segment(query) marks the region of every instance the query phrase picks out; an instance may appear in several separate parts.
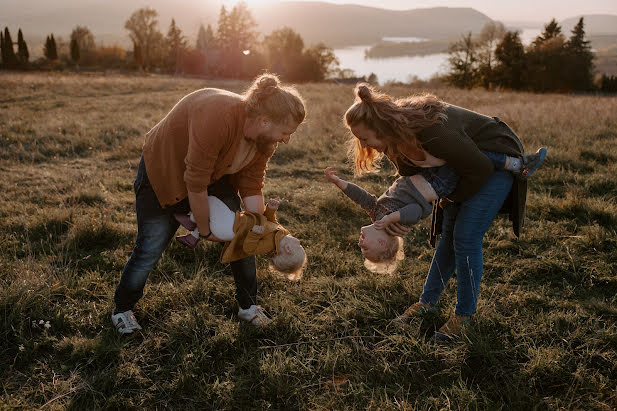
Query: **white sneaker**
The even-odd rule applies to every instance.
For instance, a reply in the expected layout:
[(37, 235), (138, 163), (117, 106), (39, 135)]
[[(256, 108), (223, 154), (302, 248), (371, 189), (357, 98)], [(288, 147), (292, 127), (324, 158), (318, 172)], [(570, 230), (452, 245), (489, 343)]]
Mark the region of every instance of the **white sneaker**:
[(238, 317), (242, 320), (246, 321), (255, 326), (263, 326), (268, 324), (273, 321), (269, 318), (268, 318), (263, 309), (260, 305), (251, 305), (248, 309), (244, 309), (240, 308), (238, 312)]
[(121, 335), (133, 333), (136, 330), (141, 330), (142, 328), (138, 323), (131, 309), (111, 316), (112, 323), (113, 323), (117, 330)]

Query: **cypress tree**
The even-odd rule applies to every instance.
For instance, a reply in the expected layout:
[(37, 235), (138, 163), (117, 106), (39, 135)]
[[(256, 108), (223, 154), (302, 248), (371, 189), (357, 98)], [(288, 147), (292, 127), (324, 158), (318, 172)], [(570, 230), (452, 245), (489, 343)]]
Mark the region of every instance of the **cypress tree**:
[(525, 51), (518, 32), (514, 31), (508, 31), (496, 47), (495, 54), (497, 60), (496, 73), (497, 83), (500, 85), (510, 89), (519, 89), (523, 88), (523, 74), (525, 71), (525, 59), (526, 61)]
[(49, 36), (46, 36), (46, 38), (43, 50), (44, 56), (48, 59), (50, 59), (50, 40)]
[(2, 32), (0, 29), (0, 67), (4, 68), (5, 56), (5, 52), (4, 37)]
[(29, 53), (27, 45), (23, 37), (23, 35), (21, 29), (19, 29), (18, 34), (18, 51), (17, 55), (20, 65), (23, 67), (27, 66), (29, 59)]
[(54, 37), (52, 33), (50, 37), (51, 42), (50, 42), (52, 49), (52, 60), (57, 60), (58, 58), (56, 43), (56, 42)]
[(53, 36), (53, 34), (49, 35), (51, 36), (47, 36), (44, 49), (44, 54), (47, 59), (51, 61), (55, 60), (58, 58), (57, 53), (55, 40)]
[(7, 26), (5, 29), (4, 33), (3, 54), (3, 60), (5, 68), (9, 69), (13, 69), (17, 67), (17, 58), (14, 51), (12, 39), (9, 31)]

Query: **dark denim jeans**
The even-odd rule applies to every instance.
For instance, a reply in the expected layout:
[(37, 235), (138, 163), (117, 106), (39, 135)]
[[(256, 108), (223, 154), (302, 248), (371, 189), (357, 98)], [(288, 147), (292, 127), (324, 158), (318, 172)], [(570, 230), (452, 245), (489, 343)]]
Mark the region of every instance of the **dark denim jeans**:
[(455, 313), (460, 316), (469, 316), (475, 313), (483, 271), (482, 241), (484, 236), (509, 193), (513, 182), (513, 175), (506, 171), (495, 171), (479, 191), (469, 199), (460, 204), (449, 205), (444, 209), (443, 232), (432, 261), (420, 300), (424, 304), (436, 305), (442, 291), (456, 269), (457, 275), (457, 301)]
[[(135, 246), (131, 255), (122, 272), (120, 281), (116, 289), (114, 299), (115, 307), (114, 312), (122, 312), (133, 309), (135, 305), (143, 295), (145, 284), (150, 273), (160, 258), (179, 227), (179, 223), (173, 217), (174, 213), (187, 213), (189, 209), (188, 199), (183, 200), (174, 206), (166, 209), (162, 208), (152, 188), (147, 175), (143, 155), (138, 167), (134, 188), (136, 196), (136, 208), (138, 228)], [(257, 282), (255, 256), (229, 263), (236, 286), (236, 298), (241, 308), (248, 308), (251, 304), (256, 304), (257, 292)], [(230, 184), (227, 177), (223, 177), (208, 187), (208, 194), (219, 198), (234, 211), (239, 210), (241, 202), (239, 197)]]

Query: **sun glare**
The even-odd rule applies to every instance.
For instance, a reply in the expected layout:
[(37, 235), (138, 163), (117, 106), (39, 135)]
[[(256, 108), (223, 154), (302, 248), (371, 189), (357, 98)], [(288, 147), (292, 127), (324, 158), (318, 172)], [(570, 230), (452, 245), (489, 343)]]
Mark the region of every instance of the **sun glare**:
[(222, 2), (225, 7), (228, 8), (232, 8), (236, 5), (241, 2), (244, 2), (248, 7), (252, 9), (257, 8), (264, 6), (269, 5), (276, 2), (276, 0), (223, 0)]

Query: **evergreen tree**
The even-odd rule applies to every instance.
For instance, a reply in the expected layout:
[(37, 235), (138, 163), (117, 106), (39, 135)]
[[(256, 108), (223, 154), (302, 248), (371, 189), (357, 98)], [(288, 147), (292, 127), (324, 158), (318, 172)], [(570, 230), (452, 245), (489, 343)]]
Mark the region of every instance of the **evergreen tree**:
[(70, 50), (71, 58), (75, 63), (77, 65), (79, 64), (80, 58), (81, 57), (80, 52), (80, 48), (78, 40), (76, 38), (72, 37), (70, 41)]
[(21, 29), (19, 29), (18, 34), (18, 51), (17, 55), (20, 65), (23, 67), (27, 66), (29, 59), (29, 53), (27, 45), (23, 37), (23, 35)]
[(14, 50), (13, 42), (9, 31), (7, 26), (5, 28), (4, 34), (3, 51), (3, 64), (6, 69), (16, 69), (18, 66), (18, 60)]
[(197, 37), (195, 48), (200, 51), (205, 52), (208, 47), (212, 46), (213, 38), (212, 30), (210, 25), (208, 25), (208, 32), (201, 23), (200, 26)]
[(257, 36), (255, 29), (257, 26), (246, 4), (242, 2), (234, 6), (231, 12), (227, 12), (226, 8), (222, 6), (218, 21), (217, 36), (217, 45), (222, 55), (223, 74), (233, 77), (239, 77), (242, 64), (243, 50), (254, 50)]
[(167, 58), (167, 68), (175, 73), (179, 73), (180, 62), (182, 54), (187, 47), (187, 42), (181, 31), (177, 26), (173, 17), (167, 34), (166, 41), (168, 49)]
[(497, 84), (507, 88), (516, 90), (523, 88), (523, 74), (525, 71), (526, 54), (518, 32), (514, 31), (507, 31), (496, 47), (495, 51), (495, 55), (497, 62), (495, 69), (495, 76)]
[(1, 30), (0, 31), (0, 67), (3, 68), (4, 68), (4, 62), (6, 61), (5, 52), (4, 36)]
[(568, 68), (567, 75), (567, 79), (572, 89), (579, 90), (590, 90), (593, 86), (593, 54), (591, 50), (590, 42), (585, 39), (584, 22), (582, 16), (572, 31), (572, 34), (566, 44), (567, 62)]
[(555, 19), (553, 18), (549, 23), (544, 26), (544, 30), (534, 41), (531, 45), (538, 45), (547, 41), (551, 39), (556, 38), (560, 36), (563, 36), (561, 32), (561, 28)]
[(527, 53), (527, 66), (525, 83), (533, 90), (542, 92), (551, 91), (565, 91), (570, 89), (567, 79), (567, 66), (565, 48), (565, 38), (561, 32), (561, 28), (553, 18), (544, 28), (543, 33), (535, 39)]
[(58, 59), (56, 43), (53, 34), (49, 35), (51, 36), (47, 36), (44, 48), (44, 54), (47, 59), (51, 61), (54, 61)]

